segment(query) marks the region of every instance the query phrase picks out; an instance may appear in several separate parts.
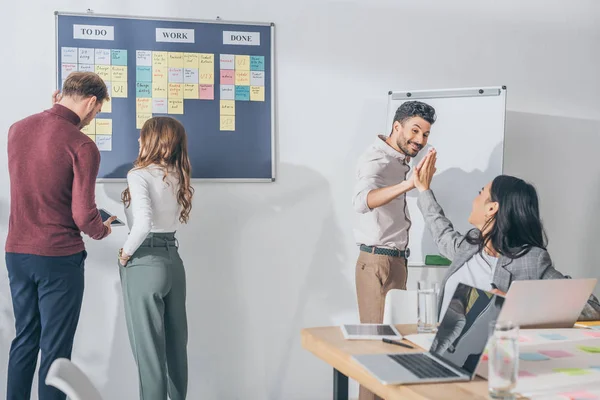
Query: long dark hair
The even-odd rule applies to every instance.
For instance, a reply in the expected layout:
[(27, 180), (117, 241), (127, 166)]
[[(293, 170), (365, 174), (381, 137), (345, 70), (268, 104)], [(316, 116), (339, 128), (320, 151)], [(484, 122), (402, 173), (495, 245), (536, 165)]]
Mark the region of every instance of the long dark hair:
[[(511, 259), (522, 257), (530, 251), (532, 247), (537, 247), (545, 250), (547, 245), (547, 239), (540, 216), (538, 196), (534, 187), (521, 179), (511, 176), (499, 175), (492, 182), (490, 191), (491, 201), (498, 203), (498, 210), (494, 216), (487, 221), (481, 231), (477, 229), (473, 229), (466, 235), (465, 240), (472, 245), (478, 245), (481, 252), (491, 241), (492, 247), (500, 254)], [(489, 232), (483, 234), (490, 227)]]

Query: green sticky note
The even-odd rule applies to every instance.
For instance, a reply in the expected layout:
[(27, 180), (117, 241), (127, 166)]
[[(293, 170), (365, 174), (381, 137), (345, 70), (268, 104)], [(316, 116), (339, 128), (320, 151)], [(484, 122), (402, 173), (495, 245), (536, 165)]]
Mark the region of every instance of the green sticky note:
[(581, 350), (590, 353), (600, 353), (600, 346), (587, 346), (579, 345), (581, 346), (576, 346)]
[(557, 369), (554, 369), (555, 372), (559, 372), (564, 373), (570, 376), (575, 376), (584, 375), (589, 373), (589, 371), (584, 369), (578, 368), (561, 368)]

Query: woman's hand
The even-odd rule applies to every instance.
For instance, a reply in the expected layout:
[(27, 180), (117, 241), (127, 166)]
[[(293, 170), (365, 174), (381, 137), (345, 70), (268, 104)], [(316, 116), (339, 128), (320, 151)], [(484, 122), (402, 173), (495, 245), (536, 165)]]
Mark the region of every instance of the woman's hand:
[(435, 149), (430, 149), (429, 153), (426, 155), (415, 171), (413, 175), (414, 183), (415, 187), (421, 192), (429, 189), (432, 178), (436, 171), (435, 165), (436, 159), (437, 154)]
[(131, 257), (131, 256), (123, 252), (123, 249), (120, 249), (118, 258), (119, 260), (119, 264), (124, 267), (128, 262)]

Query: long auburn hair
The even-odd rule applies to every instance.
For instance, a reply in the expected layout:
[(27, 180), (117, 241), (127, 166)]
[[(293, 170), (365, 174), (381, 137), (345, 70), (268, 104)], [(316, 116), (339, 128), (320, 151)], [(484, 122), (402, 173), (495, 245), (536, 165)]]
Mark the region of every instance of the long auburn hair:
[(481, 252), (491, 241), (492, 247), (500, 254), (512, 260), (523, 256), (529, 252), (531, 248), (536, 247), (546, 250), (547, 239), (540, 216), (538, 195), (535, 188), (530, 184), (516, 177), (505, 175), (499, 175), (492, 182), (490, 190), (491, 201), (498, 202), (499, 207), (497, 213), (485, 223), (481, 231), (477, 229), (473, 229), (466, 234), (465, 240), (472, 245), (478, 245)]
[[(132, 170), (140, 169), (155, 165), (159, 166), (163, 172), (163, 181), (167, 179), (168, 174), (174, 170), (177, 176), (179, 184), (177, 195), (177, 200), (182, 209), (178, 220), (182, 223), (187, 223), (192, 206), (192, 197), (195, 189), (191, 186), (191, 164), (188, 156), (187, 145), (187, 136), (183, 125), (175, 119), (170, 117), (153, 117), (145, 122), (141, 130), (140, 139), (140, 152)], [(127, 208), (131, 205), (131, 196), (128, 186), (123, 192), (121, 198)]]

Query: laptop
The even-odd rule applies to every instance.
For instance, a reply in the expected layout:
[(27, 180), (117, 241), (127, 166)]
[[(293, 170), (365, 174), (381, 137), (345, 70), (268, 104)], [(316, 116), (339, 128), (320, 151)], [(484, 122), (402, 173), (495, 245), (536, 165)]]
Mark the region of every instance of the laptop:
[(597, 282), (596, 278), (588, 279), (563, 279), (529, 280), (513, 281), (506, 295), (506, 299), (500, 315), (499, 319), (513, 321), (522, 328), (573, 328), (595, 287)]
[(383, 384), (387, 385), (438, 382), (468, 381), (473, 379), (476, 370), (487, 343), (490, 324), (498, 319), (504, 302), (504, 297), (460, 283), (454, 293), (447, 311), (439, 326), (429, 352), (389, 354), (369, 354), (352, 356), (357, 362)]

